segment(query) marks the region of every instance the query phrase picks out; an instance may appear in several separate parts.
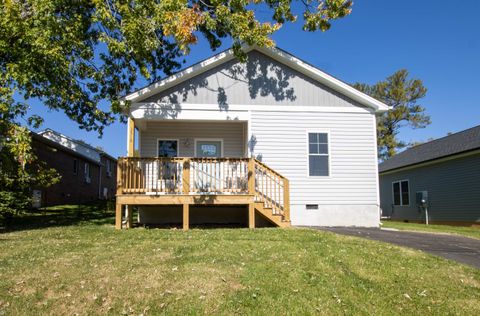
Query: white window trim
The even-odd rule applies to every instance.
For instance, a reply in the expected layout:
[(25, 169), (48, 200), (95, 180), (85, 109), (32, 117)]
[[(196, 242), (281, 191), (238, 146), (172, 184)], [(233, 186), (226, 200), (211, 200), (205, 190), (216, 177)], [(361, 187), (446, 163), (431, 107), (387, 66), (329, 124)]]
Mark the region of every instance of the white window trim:
[(106, 161), (106, 175), (109, 177), (113, 176), (112, 175), (112, 164), (110, 160), (108, 158)]
[[(395, 206), (404, 206), (409, 207), (410, 205), (411, 198), (410, 191), (409, 179), (401, 179), (403, 180), (392, 181), (392, 204)], [(408, 192), (408, 196), (409, 204), (403, 204), (403, 197), (402, 193), (401, 182), (405, 182), (405, 181), (407, 182)], [(395, 205), (394, 196), (394, 185), (395, 183), (399, 183), (400, 193), (400, 205)]]
[[(306, 132), (306, 164), (307, 168), (306, 169), (308, 178), (328, 179), (332, 177), (331, 154), (332, 156), (331, 149), (330, 130), (326, 129), (307, 129)], [(327, 134), (327, 138), (328, 144), (327, 143), (328, 157), (328, 175), (326, 176), (312, 176), (310, 175), (309, 156), (310, 156), (309, 149), (309, 134), (312, 133), (322, 133)], [(325, 156), (325, 154), (315, 154), (321, 156)]]
[(216, 158), (223, 158), (224, 156), (224, 140), (221, 138), (195, 138), (194, 141), (194, 157), (197, 157), (197, 143), (203, 141), (212, 141), (221, 142), (221, 156)]
[[(84, 172), (85, 180), (87, 183), (91, 183), (90, 168), (90, 164), (87, 162), (85, 162), (84, 168)], [(88, 169), (88, 173), (87, 171)]]
[(75, 158), (74, 161), (74, 168), (75, 166), (73, 174), (76, 175), (78, 174), (78, 168), (79, 170), (78, 166), (79, 168), (79, 163), (78, 159)]
[(157, 138), (156, 147), (156, 152), (155, 157), (159, 157), (159, 141), (176, 141), (177, 143), (176, 157), (179, 157), (180, 147), (180, 143), (179, 139), (167, 138)]

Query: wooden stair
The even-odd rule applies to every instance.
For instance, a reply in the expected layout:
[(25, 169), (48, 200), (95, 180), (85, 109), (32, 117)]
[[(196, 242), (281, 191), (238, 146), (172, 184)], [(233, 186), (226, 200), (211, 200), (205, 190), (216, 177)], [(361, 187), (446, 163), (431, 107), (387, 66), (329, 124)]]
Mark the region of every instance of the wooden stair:
[(289, 184), (288, 179), (260, 161), (254, 159), (249, 167), (249, 170), (253, 176), (249, 180), (249, 192), (255, 192), (255, 197), (254, 210), (270, 222), (279, 227), (290, 227), (290, 207)]
[(255, 211), (257, 212), (270, 222), (275, 225), (279, 227), (290, 227), (290, 220), (285, 220), (283, 215), (279, 214), (275, 214), (273, 213), (273, 209), (269, 207), (265, 207), (264, 203), (262, 202), (256, 202), (254, 203)]

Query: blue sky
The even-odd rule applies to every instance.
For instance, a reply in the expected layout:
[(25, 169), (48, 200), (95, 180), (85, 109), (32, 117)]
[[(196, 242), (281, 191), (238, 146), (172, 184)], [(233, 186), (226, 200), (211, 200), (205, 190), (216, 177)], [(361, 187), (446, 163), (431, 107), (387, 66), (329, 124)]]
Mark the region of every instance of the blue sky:
[[(400, 135), (401, 139), (408, 142), (421, 141), (444, 136), (449, 132), (456, 132), (480, 124), (480, 102), (477, 94), (480, 89), (480, 20), (477, 15), (480, 10), (480, 0), (467, 0), (459, 2), (426, 0), (422, 1), (408, 0), (396, 1), (374, 0), (356, 0), (354, 4), (352, 14), (346, 18), (336, 21), (329, 32), (302, 32), (300, 22), (284, 26), (274, 37), (279, 47), (347, 82), (359, 82), (374, 83), (385, 78), (399, 69), (406, 68), (413, 77), (421, 79), (428, 90), (427, 96), (420, 103), (425, 106), (433, 123), (424, 129), (403, 128)], [(106, 127), (103, 138), (99, 139), (97, 133), (81, 130), (61, 112), (49, 112), (42, 104), (33, 104), (32, 112), (41, 113), (45, 118), (45, 123), (40, 129), (48, 127), (75, 138), (82, 139), (95, 146), (101, 146), (109, 153), (115, 156), (122, 156), (126, 154), (126, 125), (118, 123)], [(190, 55), (186, 57), (188, 65), (209, 57), (212, 53), (203, 40), (198, 45), (194, 46)], [(266, 11), (257, 12), (260, 18), (267, 18)], [(227, 41), (225, 48), (230, 45)]]

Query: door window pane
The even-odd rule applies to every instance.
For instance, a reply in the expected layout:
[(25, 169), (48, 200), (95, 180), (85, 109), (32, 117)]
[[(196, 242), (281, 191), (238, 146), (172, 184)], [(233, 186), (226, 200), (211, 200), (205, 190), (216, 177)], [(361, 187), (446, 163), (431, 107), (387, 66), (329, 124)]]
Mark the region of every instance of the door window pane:
[(159, 140), (158, 143), (158, 157), (177, 157), (178, 155), (178, 142), (175, 140)]
[(196, 148), (196, 153), (197, 157), (221, 157), (222, 155), (222, 148), (221, 150), (222, 142), (220, 141), (197, 141)]

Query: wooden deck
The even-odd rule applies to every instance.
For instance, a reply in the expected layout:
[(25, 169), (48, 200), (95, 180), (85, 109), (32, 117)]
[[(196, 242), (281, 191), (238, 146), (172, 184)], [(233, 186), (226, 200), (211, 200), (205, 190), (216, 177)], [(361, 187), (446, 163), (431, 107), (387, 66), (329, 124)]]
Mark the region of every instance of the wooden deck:
[(249, 205), (249, 228), (255, 228), (255, 213), (260, 214), (275, 225), (285, 227), (290, 225), (290, 212), (289, 183), (287, 179), (258, 160), (251, 158), (145, 158), (128, 157), (119, 159), (118, 163), (117, 178), (116, 229), (131, 227), (133, 221), (131, 212), (124, 206), (143, 205), (183, 205), (183, 229), (189, 229), (189, 205)]

